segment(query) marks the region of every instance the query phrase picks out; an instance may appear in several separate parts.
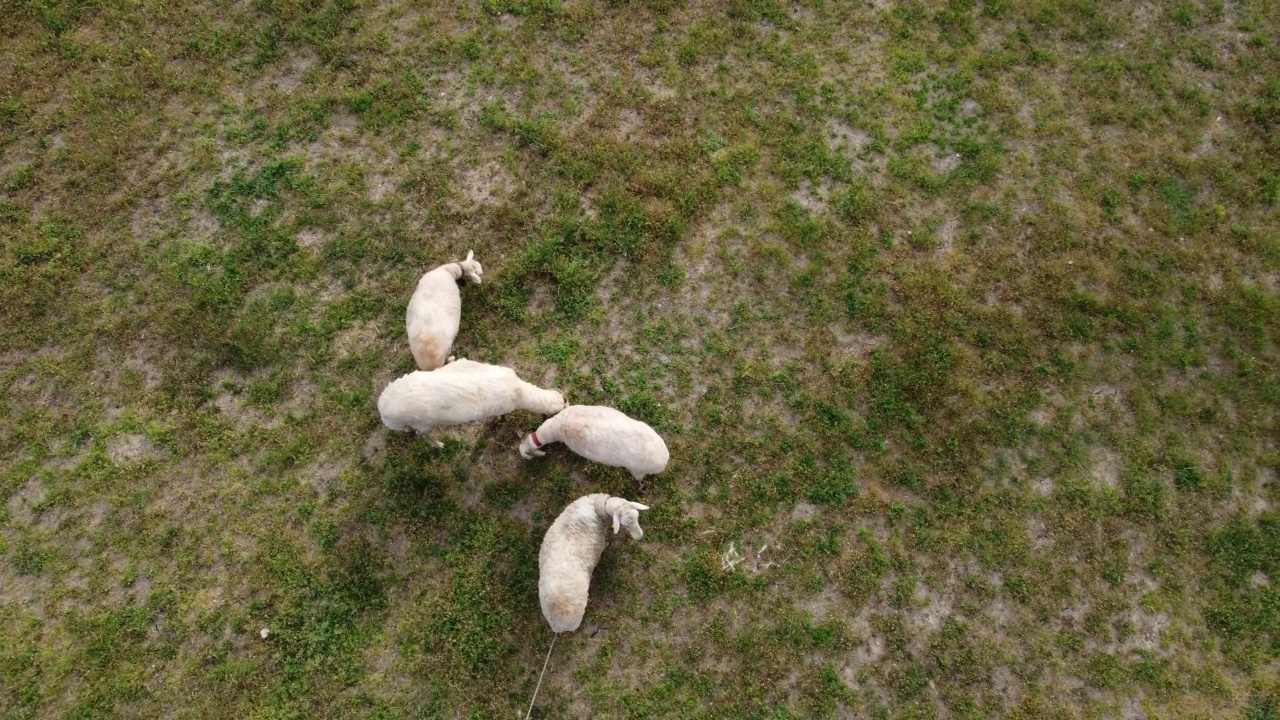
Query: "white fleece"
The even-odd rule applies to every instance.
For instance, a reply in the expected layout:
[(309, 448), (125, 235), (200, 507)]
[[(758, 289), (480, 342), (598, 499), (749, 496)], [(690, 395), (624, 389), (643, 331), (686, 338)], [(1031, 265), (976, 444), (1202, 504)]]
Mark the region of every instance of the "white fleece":
[(480, 284), (483, 270), (479, 262), (474, 260), (474, 253), (469, 251), (466, 260), (443, 265), (422, 275), (408, 305), (406, 313), (406, 327), (410, 349), (419, 368), (423, 370), (433, 370), (442, 366), (448, 357), (459, 328), (461, 315), (461, 296), (456, 282), (463, 277), (476, 284)]
[(378, 408), (385, 425), (393, 430), (415, 429), (424, 436), (435, 426), (460, 424), (505, 414), (520, 408), (546, 415), (557, 412), (564, 407), (564, 399), (559, 391), (540, 388), (524, 381), (511, 368), (459, 359), (437, 370), (412, 372), (390, 383), (379, 396)]
[(669, 460), (669, 451), (663, 439), (648, 425), (612, 408), (600, 406), (572, 405), (547, 420), (534, 432), (523, 438), (520, 447), (520, 454), (527, 459), (544, 454), (537, 449), (549, 443), (562, 442), (582, 457), (607, 465), (626, 468), (639, 481), (647, 475), (663, 472)]
[(580, 626), (587, 605), (592, 572), (608, 542), (608, 528), (611, 522), (615, 534), (624, 526), (633, 539), (639, 539), (644, 535), (638, 521), (640, 510), (647, 510), (648, 506), (604, 494), (592, 494), (577, 499), (565, 508), (545, 534), (539, 553), (539, 599), (544, 616), (556, 633), (574, 631)]

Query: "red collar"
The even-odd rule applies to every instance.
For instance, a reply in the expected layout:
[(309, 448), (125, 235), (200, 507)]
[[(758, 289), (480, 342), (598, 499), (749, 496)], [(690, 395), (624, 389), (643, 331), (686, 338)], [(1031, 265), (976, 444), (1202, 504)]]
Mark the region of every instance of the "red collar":
[(533, 431), (531, 435), (533, 441), (535, 445), (535, 448), (539, 449), (543, 446), (538, 439), (535, 431)]

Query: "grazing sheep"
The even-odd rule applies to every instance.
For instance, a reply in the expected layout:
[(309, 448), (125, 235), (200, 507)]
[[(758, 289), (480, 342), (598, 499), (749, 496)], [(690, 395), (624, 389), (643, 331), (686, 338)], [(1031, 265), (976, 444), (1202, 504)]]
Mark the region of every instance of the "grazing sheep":
[(541, 545), (539, 557), (539, 597), (544, 616), (556, 633), (574, 631), (580, 626), (586, 607), (592, 572), (608, 542), (607, 526), (611, 519), (614, 534), (624, 526), (634, 540), (644, 536), (638, 521), (639, 511), (650, 509), (645, 505), (600, 493), (582, 497), (569, 504), (548, 530)]
[(519, 453), (526, 459), (544, 455), (540, 448), (549, 443), (562, 442), (579, 455), (595, 462), (626, 468), (639, 481), (647, 475), (661, 473), (669, 461), (669, 452), (664, 441), (649, 425), (631, 418), (619, 411), (609, 407), (577, 405), (567, 407), (543, 423), (538, 429), (522, 439)]
[(483, 272), (481, 264), (474, 259), (474, 253), (470, 250), (464, 261), (445, 264), (423, 274), (408, 305), (406, 316), (406, 327), (411, 352), (420, 370), (434, 370), (445, 364), (459, 328), (461, 313), (461, 296), (456, 282), (463, 278), (480, 285)]
[[(517, 409), (523, 409), (547, 415), (560, 411), (566, 405), (560, 391), (539, 388), (522, 380), (509, 368), (459, 359), (435, 371), (415, 371), (401, 377), (389, 384), (379, 396), (378, 408), (385, 425), (393, 430), (415, 429), (423, 437), (434, 427), (460, 424), (505, 414)], [(435, 441), (436, 447), (442, 447), (442, 443)]]

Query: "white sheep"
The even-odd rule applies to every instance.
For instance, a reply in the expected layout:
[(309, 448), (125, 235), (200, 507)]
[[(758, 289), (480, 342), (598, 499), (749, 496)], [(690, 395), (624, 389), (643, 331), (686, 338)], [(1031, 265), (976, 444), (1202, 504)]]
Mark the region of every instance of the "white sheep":
[(520, 445), (520, 454), (524, 459), (545, 455), (540, 449), (548, 443), (562, 442), (579, 455), (593, 461), (608, 465), (626, 468), (638, 482), (648, 475), (663, 472), (669, 460), (669, 451), (664, 441), (649, 425), (631, 418), (619, 411), (608, 407), (575, 405), (567, 407), (546, 421), (536, 430), (523, 438)]
[[(458, 359), (437, 370), (411, 372), (390, 383), (378, 398), (378, 408), (385, 425), (393, 430), (415, 429), (423, 437), (434, 427), (460, 424), (505, 414), (517, 409), (525, 409), (545, 415), (555, 414), (565, 406), (563, 395), (559, 391), (541, 388), (524, 381), (511, 368)], [(436, 447), (442, 447), (442, 443), (435, 441)]]
[(574, 631), (580, 626), (586, 608), (592, 572), (609, 540), (607, 528), (611, 519), (614, 534), (624, 526), (634, 540), (644, 536), (639, 523), (639, 511), (649, 509), (645, 505), (600, 493), (582, 497), (569, 504), (553, 523), (544, 536), (539, 555), (539, 595), (542, 612), (555, 633)]
[(445, 364), (459, 328), (461, 313), (461, 298), (457, 283), (462, 278), (480, 285), (483, 272), (481, 264), (475, 260), (473, 251), (469, 251), (465, 261), (448, 263), (428, 272), (421, 277), (408, 305), (406, 316), (406, 327), (411, 352), (420, 370), (434, 370)]

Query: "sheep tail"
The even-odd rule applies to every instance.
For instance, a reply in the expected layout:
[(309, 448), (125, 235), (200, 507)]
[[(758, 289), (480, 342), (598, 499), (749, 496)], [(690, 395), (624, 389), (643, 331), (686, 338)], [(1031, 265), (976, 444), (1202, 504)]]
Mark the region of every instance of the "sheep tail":
[(555, 643), (556, 638), (558, 638), (558, 633), (554, 634), (540, 675), (526, 716), (526, 720), (531, 718), (532, 711), (542, 681)]

